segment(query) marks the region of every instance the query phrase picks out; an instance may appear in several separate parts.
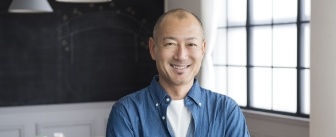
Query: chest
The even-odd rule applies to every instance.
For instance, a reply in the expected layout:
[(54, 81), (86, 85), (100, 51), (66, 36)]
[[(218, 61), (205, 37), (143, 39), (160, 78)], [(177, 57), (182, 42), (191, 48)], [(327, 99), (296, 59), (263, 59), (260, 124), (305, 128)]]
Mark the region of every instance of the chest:
[[(134, 132), (139, 132), (135, 135), (139, 135), (139, 137), (157, 136), (164, 137), (172, 137), (168, 129), (167, 121), (167, 110), (163, 111), (158, 108), (143, 108), (137, 112), (137, 117), (133, 117), (131, 121), (132, 127)], [(191, 116), (191, 120), (192, 124), (190, 125), (193, 133), (194, 137), (205, 137), (209, 136), (213, 137), (220, 136), (225, 136), (225, 127), (226, 123), (224, 117), (219, 115), (215, 113), (210, 113), (207, 111), (200, 109), (190, 108)]]

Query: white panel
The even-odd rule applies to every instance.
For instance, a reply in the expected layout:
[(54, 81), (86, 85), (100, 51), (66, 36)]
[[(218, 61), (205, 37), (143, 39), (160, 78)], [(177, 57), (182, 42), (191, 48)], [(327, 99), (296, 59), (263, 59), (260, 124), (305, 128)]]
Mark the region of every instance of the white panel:
[(241, 27), (239, 28), (234, 28), (228, 29), (228, 46), (227, 50), (228, 56), (228, 64), (231, 65), (246, 65), (246, 29), (245, 27)]
[(251, 89), (251, 106), (257, 108), (272, 110), (272, 69), (270, 68), (252, 68), (252, 72)]
[(272, 0), (251, 0), (251, 13), (250, 11), (251, 17), (251, 23), (254, 24), (268, 24), (272, 23)]
[(297, 108), (297, 80), (296, 69), (278, 68), (274, 68), (273, 71), (273, 109), (277, 111), (279, 111), (290, 112), (295, 113)]
[(272, 66), (272, 27), (270, 26), (265, 26), (261, 27), (252, 27), (251, 43), (251, 47), (252, 55), (251, 64), (254, 66)]
[(56, 135), (54, 134), (62, 134), (66, 137), (91, 137), (93, 136), (92, 132), (93, 122), (60, 122), (58, 123), (41, 123), (37, 124), (37, 135), (41, 136), (45, 136), (52, 137)]
[(274, 66), (283, 67), (296, 67), (297, 65), (297, 31), (296, 24), (292, 24), (294, 25), (275, 25), (273, 28), (273, 64)]
[(0, 137), (23, 137), (23, 126), (7, 126), (5, 127), (1, 126), (0, 129)]
[(310, 113), (310, 70), (308, 69), (306, 69), (301, 71), (301, 77), (302, 81), (301, 86), (302, 84), (301, 89), (301, 105), (302, 103), (301, 109), (302, 113), (307, 114), (309, 115)]
[(227, 95), (227, 78), (226, 73), (227, 75), (227, 70), (226, 68), (228, 67), (222, 66), (215, 66), (215, 82), (216, 80), (215, 89), (216, 87), (215, 92), (216, 92), (226, 95)]
[(310, 67), (310, 24), (308, 23), (304, 24), (303, 23), (301, 30), (302, 30), (301, 35), (302, 33), (301, 38), (301, 43), (302, 41), (301, 46), (302, 46), (301, 51), (302, 55), (301, 56), (302, 66), (308, 68)]
[(273, 0), (273, 22), (275, 23), (292, 22), (296, 22), (297, 16), (297, 0)]
[(246, 67), (228, 67), (228, 96), (232, 97), (240, 106), (246, 106), (247, 102), (247, 97), (246, 90), (247, 92), (246, 79)]
[(218, 4), (221, 5), (218, 12), (219, 12), (218, 15), (219, 19), (218, 20), (218, 26), (221, 27), (226, 27), (227, 25), (227, 10), (225, 9), (228, 9), (224, 7), (226, 7), (227, 0), (219, 0)]
[(247, 1), (245, 0), (228, 0), (228, 26), (245, 26), (246, 22), (247, 10)]

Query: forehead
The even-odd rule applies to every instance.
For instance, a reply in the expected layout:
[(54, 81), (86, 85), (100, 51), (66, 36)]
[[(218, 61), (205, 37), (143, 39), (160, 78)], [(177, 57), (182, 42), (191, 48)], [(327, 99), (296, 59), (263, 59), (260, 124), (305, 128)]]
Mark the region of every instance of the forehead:
[(189, 13), (185, 13), (184, 16), (182, 16), (176, 15), (172, 13), (163, 18), (161, 23), (159, 27), (159, 37), (171, 37), (169, 38), (176, 37), (182, 37), (186, 39), (191, 39), (191, 38), (195, 39), (195, 38), (199, 39), (203, 39), (203, 30), (200, 23), (199, 22), (194, 16)]
[(180, 12), (175, 12), (168, 14), (164, 17), (163, 18), (161, 21), (160, 26), (163, 27), (161, 26), (166, 26), (170, 24), (179, 22), (181, 23), (185, 22), (184, 23), (194, 24), (192, 25), (198, 25), (201, 29), (202, 27), (198, 19), (193, 15), (191, 13), (179, 11)]

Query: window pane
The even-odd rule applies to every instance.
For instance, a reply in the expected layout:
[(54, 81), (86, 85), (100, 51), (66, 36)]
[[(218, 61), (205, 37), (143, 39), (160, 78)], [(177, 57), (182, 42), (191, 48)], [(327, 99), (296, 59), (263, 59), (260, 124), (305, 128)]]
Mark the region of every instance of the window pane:
[(252, 68), (251, 70), (252, 74), (251, 85), (251, 105), (252, 107), (266, 109), (271, 110), (272, 108), (272, 69), (270, 68)]
[(305, 114), (310, 114), (310, 70), (308, 69), (306, 69), (301, 71), (302, 80), (301, 87), (301, 104), (302, 104), (301, 108), (301, 112)]
[(247, 6), (247, 1), (245, 0), (228, 0), (228, 26), (245, 26), (246, 22), (246, 18)]
[(219, 18), (218, 19), (218, 27), (226, 27), (227, 25), (227, 17), (226, 17), (227, 15), (226, 10), (227, 12), (226, 8), (223, 7), (227, 7), (226, 4), (226, 0), (220, 0), (216, 3), (222, 6), (218, 6), (220, 7), (218, 10), (219, 13), (217, 14)]
[(216, 83), (215, 92), (221, 93), (222, 94), (227, 95), (227, 77), (226, 73), (227, 75), (226, 68), (228, 67), (222, 66), (215, 66), (215, 75), (216, 73), (215, 77)]
[(251, 13), (250, 11), (251, 19), (251, 24), (270, 24), (272, 21), (272, 0), (251, 0)]
[(301, 40), (302, 48), (300, 49), (302, 54), (301, 55), (301, 59), (303, 67), (309, 68), (310, 66), (310, 24), (306, 23), (307, 24), (302, 24), (302, 31)]
[(231, 65), (246, 65), (246, 28), (244, 27), (240, 28), (232, 28), (228, 29), (228, 64)]
[(279, 111), (290, 112), (295, 113), (297, 108), (297, 84), (296, 69), (278, 68), (274, 68), (273, 71), (273, 109), (277, 111)]
[(246, 91), (247, 93), (246, 86), (246, 68), (244, 67), (228, 67), (228, 96), (229, 96), (235, 100), (240, 106), (246, 106), (247, 98), (247, 96)]
[(226, 50), (227, 46), (226, 39), (226, 29), (218, 29), (217, 38), (216, 37), (216, 42), (213, 52), (213, 58), (214, 64), (218, 64), (225, 65), (227, 64), (226, 59), (227, 54)]
[(302, 12), (301, 10), (302, 14), (302, 19), (305, 21), (311, 20), (310, 19), (311, 14), (310, 16), (311, 10), (311, 0), (301, 0), (302, 4)]
[(273, 0), (273, 22), (275, 23), (292, 22), (296, 22), (297, 16), (297, 0)]
[(262, 27), (252, 27), (251, 30), (252, 33), (251, 38), (251, 49), (252, 55), (251, 64), (254, 66), (272, 66), (272, 30), (271, 26), (266, 26)]
[(277, 25), (273, 27), (273, 64), (274, 66), (287, 67), (296, 67), (297, 63), (297, 32), (296, 25), (294, 24), (292, 25)]

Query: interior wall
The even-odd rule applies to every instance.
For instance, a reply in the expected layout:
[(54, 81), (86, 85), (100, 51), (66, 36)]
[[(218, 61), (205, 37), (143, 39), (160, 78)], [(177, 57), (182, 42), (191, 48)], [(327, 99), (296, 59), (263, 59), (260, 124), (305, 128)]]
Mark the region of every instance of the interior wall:
[(336, 25), (336, 17), (335, 13), (336, 1), (328, 0), (312, 0), (311, 3), (311, 98), (310, 133), (310, 137), (335, 137), (336, 117), (336, 100), (335, 102), (336, 94), (336, 66), (335, 62), (336, 58), (336, 53), (335, 55), (336, 48), (335, 44), (336, 44), (335, 34), (336, 30), (335, 23)]
[(9, 107), (0, 107), (0, 137), (60, 137), (56, 134), (62, 134), (66, 137), (105, 137), (106, 127), (108, 119), (108, 116), (114, 102), (97, 102), (93, 103), (78, 103), (68, 104), (46, 105), (23, 106)]

